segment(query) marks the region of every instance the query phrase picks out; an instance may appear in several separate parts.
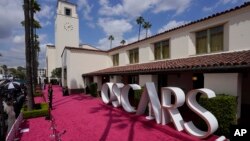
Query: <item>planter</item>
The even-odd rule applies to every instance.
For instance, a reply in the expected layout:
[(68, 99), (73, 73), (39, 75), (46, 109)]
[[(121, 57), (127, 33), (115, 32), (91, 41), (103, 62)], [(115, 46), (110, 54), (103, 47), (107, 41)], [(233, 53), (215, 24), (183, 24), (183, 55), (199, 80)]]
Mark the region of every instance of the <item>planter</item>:
[(47, 116), (49, 115), (48, 104), (46, 103), (38, 103), (40, 104), (35, 104), (34, 109), (30, 111), (27, 111), (27, 107), (26, 106), (21, 109), (21, 111), (23, 114), (23, 118), (26, 119), (38, 117), (42, 117)]

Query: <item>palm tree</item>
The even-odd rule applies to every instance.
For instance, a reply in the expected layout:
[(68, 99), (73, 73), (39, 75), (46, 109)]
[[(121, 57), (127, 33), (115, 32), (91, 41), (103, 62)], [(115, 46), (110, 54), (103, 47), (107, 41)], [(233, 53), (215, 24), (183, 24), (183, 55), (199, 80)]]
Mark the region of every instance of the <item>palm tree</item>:
[(112, 42), (114, 39), (113, 35), (110, 35), (108, 38), (109, 41), (110, 39), (110, 50), (112, 47)]
[(140, 40), (140, 36), (141, 26), (144, 22), (144, 18), (141, 16), (137, 18), (136, 21), (138, 25), (139, 23), (139, 28), (138, 41)]
[(151, 24), (150, 22), (144, 22), (143, 27), (146, 31), (146, 37), (147, 39), (148, 29), (150, 29), (152, 25)]
[(23, 0), (24, 2), (23, 8), (24, 10), (24, 15), (25, 19), (24, 20), (21, 24), (25, 26), (25, 43), (26, 49), (25, 47), (26, 61), (26, 72), (27, 80), (26, 78), (27, 88), (27, 97), (28, 105), (27, 103), (28, 110), (32, 110), (34, 106), (34, 100), (33, 95), (35, 87), (34, 88), (36, 81), (36, 75), (35, 75), (37, 72), (35, 68), (36, 64), (38, 64), (37, 61), (37, 55), (35, 47), (37, 43), (36, 42), (36, 37), (34, 33), (35, 28), (40, 26), (39, 22), (35, 21), (34, 18), (34, 13), (37, 13), (35, 12), (40, 11), (40, 6), (37, 2), (36, 0)]
[(125, 39), (124, 41), (123, 39), (120, 43), (123, 45), (126, 43)]
[(30, 0), (24, 0), (24, 5), (23, 5), (25, 20), (24, 19), (25, 23), (24, 21), (25, 29), (25, 43), (26, 49), (25, 47), (26, 61), (26, 74), (27, 78), (26, 82), (27, 86), (27, 104), (28, 110), (32, 110), (34, 106), (33, 92), (32, 85), (32, 72), (31, 65), (32, 67), (31, 60), (31, 48), (30, 29), (31, 29), (30, 22), (31, 21), (30, 16)]

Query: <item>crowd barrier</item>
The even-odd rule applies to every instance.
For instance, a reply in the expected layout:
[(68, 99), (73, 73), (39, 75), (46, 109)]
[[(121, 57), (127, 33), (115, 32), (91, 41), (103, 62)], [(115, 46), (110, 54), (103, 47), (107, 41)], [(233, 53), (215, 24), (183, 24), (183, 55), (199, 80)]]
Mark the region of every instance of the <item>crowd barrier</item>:
[(19, 134), (20, 130), (19, 132), (19, 128), (22, 122), (23, 118), (23, 116), (21, 112), (18, 117), (12, 126), (10, 131), (9, 132), (6, 137), (6, 141), (13, 141), (17, 140), (17, 138)]

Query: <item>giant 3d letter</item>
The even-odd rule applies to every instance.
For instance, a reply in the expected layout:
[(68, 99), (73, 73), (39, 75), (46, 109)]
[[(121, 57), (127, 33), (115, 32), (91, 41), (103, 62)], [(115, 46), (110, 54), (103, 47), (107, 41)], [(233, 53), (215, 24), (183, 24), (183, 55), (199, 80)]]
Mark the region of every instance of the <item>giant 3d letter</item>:
[(112, 105), (115, 107), (117, 107), (121, 106), (121, 90), (124, 86), (124, 84), (122, 83), (115, 83), (112, 87), (113, 94), (116, 96), (116, 100), (112, 101)]
[[(103, 84), (101, 91), (101, 93), (102, 101), (106, 104), (110, 103), (112, 101), (116, 100), (116, 97), (112, 90), (113, 83), (107, 83)], [(110, 98), (109, 96), (110, 93)]]
[(154, 83), (150, 82), (146, 83), (146, 88), (144, 88), (144, 90), (140, 100), (138, 108), (136, 114), (139, 115), (143, 114), (144, 113), (149, 102), (150, 100), (151, 107), (152, 107), (156, 122), (159, 124), (161, 123), (161, 107), (157, 92), (156, 93), (156, 89)]
[(124, 109), (126, 111), (131, 113), (132, 112), (136, 112), (135, 108), (131, 106), (131, 105), (128, 98), (129, 92), (129, 91), (132, 87), (132, 90), (140, 90), (141, 88), (141, 86), (137, 84), (129, 84), (127, 85), (122, 88), (121, 95), (121, 102), (122, 106)]
[[(184, 123), (183, 119), (178, 109), (177, 108), (183, 105), (185, 101), (185, 95), (183, 91), (179, 88), (175, 87), (163, 87), (162, 90), (162, 125), (164, 125), (170, 122), (171, 120), (169, 119), (171, 118), (175, 126), (178, 131), (182, 131), (184, 127), (183, 128), (183, 123)], [(171, 94), (173, 94), (175, 98), (175, 100), (174, 104), (171, 104)], [(170, 117), (169, 116), (170, 114)]]
[(198, 89), (190, 91), (187, 95), (186, 103), (190, 109), (201, 117), (206, 122), (208, 129), (208, 131), (206, 132), (200, 130), (196, 127), (195, 126), (192, 121), (191, 121), (184, 123), (184, 127), (187, 132), (192, 135), (201, 138), (205, 138), (207, 137), (216, 131), (218, 127), (218, 122), (214, 115), (201, 106), (197, 103), (196, 98), (197, 93), (201, 93), (209, 98), (212, 98), (216, 96), (214, 92), (213, 91), (209, 89), (204, 88), (202, 89)]

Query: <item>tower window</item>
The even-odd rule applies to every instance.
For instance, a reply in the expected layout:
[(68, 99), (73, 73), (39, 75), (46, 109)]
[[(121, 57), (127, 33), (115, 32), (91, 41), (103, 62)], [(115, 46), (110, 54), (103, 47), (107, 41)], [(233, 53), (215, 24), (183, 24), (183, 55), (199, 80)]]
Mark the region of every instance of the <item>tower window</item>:
[(65, 8), (65, 15), (70, 16), (71, 16), (71, 9), (67, 8)]

